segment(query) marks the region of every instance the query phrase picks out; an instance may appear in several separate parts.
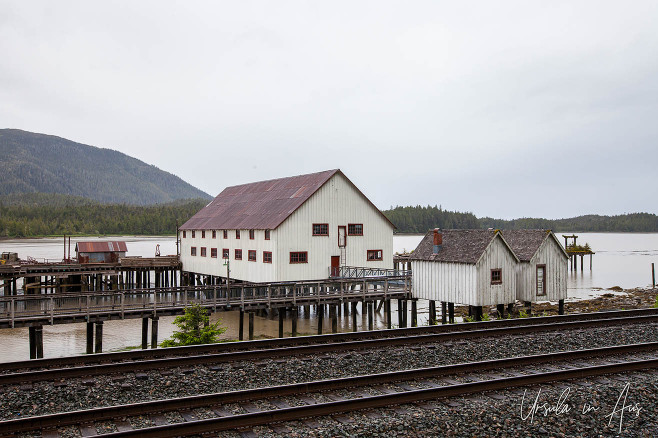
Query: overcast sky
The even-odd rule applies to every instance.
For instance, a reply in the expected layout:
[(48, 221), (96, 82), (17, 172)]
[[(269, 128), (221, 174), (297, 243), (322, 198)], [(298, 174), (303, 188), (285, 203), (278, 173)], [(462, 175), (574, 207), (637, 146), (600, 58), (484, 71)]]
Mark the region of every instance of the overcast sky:
[(339, 168), (382, 210), (397, 205), (438, 204), (449, 210), (470, 211), (478, 216), (564, 218), (588, 213), (609, 214), (644, 211), (658, 213), (658, 2), (653, 1), (334, 1), (122, 1), (0, 1), (0, 126), (56, 135), (86, 144), (118, 150), (175, 174), (213, 196), (229, 185)]

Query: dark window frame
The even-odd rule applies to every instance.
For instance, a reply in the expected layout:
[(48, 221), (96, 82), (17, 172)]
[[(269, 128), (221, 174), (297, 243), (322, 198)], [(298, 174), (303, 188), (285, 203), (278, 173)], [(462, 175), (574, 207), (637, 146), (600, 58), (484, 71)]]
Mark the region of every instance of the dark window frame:
[(496, 268), (498, 269), (491, 269), (491, 273), (490, 276), (491, 280), (491, 284), (494, 285), (502, 284), (503, 278), (502, 273), (502, 269), (500, 268)]
[[(375, 249), (373, 250), (367, 250), (367, 255), (366, 260), (369, 261), (382, 261), (383, 259), (383, 250), (381, 249)], [(371, 253), (374, 253), (376, 257), (377, 252), (379, 252), (379, 258), (370, 258)]]
[(190, 237), (195, 238), (195, 230), (193, 230), (191, 231), (192, 235), (192, 236)]
[[(350, 236), (363, 236), (363, 224), (361, 223), (351, 223), (353, 224), (348, 223), (347, 230), (347, 235)], [(360, 228), (360, 233), (356, 232), (351, 232), (351, 227), (356, 227), (359, 226)]]
[(292, 264), (301, 264), (308, 263), (308, 252), (306, 251), (291, 251), (289, 254), (289, 263)]
[[(313, 223), (312, 226), (312, 235), (315, 236), (329, 236), (329, 224), (327, 223)], [(316, 233), (316, 227), (324, 227), (325, 232)]]
[(230, 250), (227, 248), (223, 248), (222, 251), (222, 258), (225, 259), (229, 259), (230, 257)]
[[(544, 292), (540, 294), (538, 293), (537, 292), (537, 296), (542, 296), (542, 297), (547, 295), (546, 288), (547, 288), (546, 273), (546, 265), (544, 264), (539, 264), (537, 265), (536, 266), (536, 284), (538, 281), (538, 272), (540, 268), (543, 268), (543, 273), (544, 271), (543, 278), (543, 286), (542, 290)], [(536, 286), (537, 288), (537, 283)]]
[(223, 230), (223, 237), (224, 239), (228, 239), (228, 230)]
[(271, 230), (264, 230), (264, 236), (265, 234), (264, 240), (270, 240), (271, 234)]
[(201, 233), (201, 238), (205, 238), (205, 230), (202, 230)]
[(207, 257), (207, 248), (205, 247), (200, 247), (200, 256), (203, 257)]
[(242, 249), (235, 249), (234, 252), (234, 259), (237, 260), (242, 260)]
[(196, 256), (197, 254), (197, 248), (196, 246), (192, 246), (190, 249), (190, 255), (192, 256)]
[(250, 240), (254, 240), (255, 238), (255, 230), (251, 229), (250, 231), (249, 229), (249, 238)]
[(272, 263), (272, 252), (270, 251), (263, 251), (263, 263)]
[(186, 232), (184, 229), (182, 232), (182, 238), (186, 238)]
[(240, 230), (235, 230), (236, 232), (236, 239), (240, 239)]
[(217, 258), (217, 248), (211, 248), (211, 258)]
[[(255, 262), (257, 261), (257, 251), (255, 250), (248, 250), (248, 261)], [(253, 255), (253, 259), (252, 257)]]
[(216, 230), (212, 230), (212, 239), (216, 239)]

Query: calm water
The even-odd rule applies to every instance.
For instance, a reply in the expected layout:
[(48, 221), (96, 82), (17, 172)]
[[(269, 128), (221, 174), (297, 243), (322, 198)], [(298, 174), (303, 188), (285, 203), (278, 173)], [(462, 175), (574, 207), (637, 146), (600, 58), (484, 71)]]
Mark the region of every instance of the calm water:
[[(651, 284), (651, 262), (658, 264), (658, 233), (578, 233), (578, 244), (589, 243), (595, 252), (591, 273), (588, 258), (584, 271), (569, 272), (568, 295), (573, 299), (581, 299), (599, 295), (606, 289), (615, 286), (624, 288), (645, 287)], [(44, 357), (66, 356), (84, 353), (86, 346), (86, 324), (69, 324), (65, 325), (44, 326)], [(61, 260), (63, 255), (63, 239), (0, 240), (0, 252), (16, 252), (23, 258), (30, 256), (39, 260)], [(141, 320), (105, 321), (103, 332), (104, 351), (118, 350), (139, 345), (141, 341)], [(111, 237), (97, 240), (123, 240), (127, 242), (128, 255), (150, 257), (154, 255), (158, 243), (162, 255), (176, 254), (175, 237)], [(29, 359), (27, 328), (0, 330), (0, 362)], [(228, 331), (222, 337), (237, 340), (239, 312), (235, 311), (213, 314), (213, 321), (221, 318)], [(263, 336), (278, 337), (278, 318), (255, 317), (255, 334)], [(421, 240), (423, 235), (403, 235), (394, 237), (394, 252), (412, 251)], [(314, 334), (317, 329), (317, 317), (311, 307), (311, 315), (301, 313), (298, 322), (298, 331), (302, 334)], [(161, 340), (171, 336), (174, 330), (173, 317), (160, 317), (159, 335)], [(427, 302), (419, 301), (419, 324), (427, 324)], [(339, 331), (351, 331), (351, 317), (339, 319)], [(367, 328), (367, 320), (359, 306), (357, 320), (360, 330)], [(375, 316), (375, 327), (380, 329), (385, 327), (383, 311)], [(325, 315), (324, 332), (331, 332), (331, 321)], [(75, 243), (80, 240), (92, 240), (93, 238), (71, 239), (71, 254), (74, 255)], [(398, 322), (395, 300), (392, 304), (393, 310), (393, 324)], [(284, 328), (286, 336), (290, 335), (291, 328), (289, 319)], [(558, 233), (558, 237), (563, 243), (562, 235), (572, 233)]]

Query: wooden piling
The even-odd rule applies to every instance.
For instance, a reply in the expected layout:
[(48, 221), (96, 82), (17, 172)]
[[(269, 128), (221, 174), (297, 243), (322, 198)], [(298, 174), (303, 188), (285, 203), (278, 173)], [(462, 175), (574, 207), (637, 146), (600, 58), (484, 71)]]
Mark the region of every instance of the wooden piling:
[(323, 327), (324, 309), (324, 305), (322, 304), (318, 304), (317, 307), (317, 319), (318, 317), (317, 334), (321, 335), (323, 331)]
[(35, 359), (37, 358), (36, 349), (36, 340), (35, 327), (33, 326), (29, 326), (28, 331), (29, 347), (29, 351), (30, 359)]
[(558, 310), (558, 314), (560, 315), (564, 315), (564, 299), (560, 299), (559, 301)]
[(248, 312), (249, 316), (248, 319), (248, 323), (249, 327), (248, 328), (249, 340), (253, 340), (254, 338), (254, 318), (255, 316), (253, 311), (249, 311), (251, 312)]
[(95, 324), (95, 353), (102, 353), (102, 345), (103, 321), (96, 321)]
[(332, 333), (336, 333), (338, 332), (337, 325), (337, 314), (340, 307), (341, 306), (337, 305), (330, 304), (330, 306), (329, 310), (332, 326)]
[(244, 310), (242, 309), (240, 309), (239, 314), (239, 339), (240, 341), (244, 340)]
[(498, 316), (499, 319), (503, 319), (505, 316), (505, 308), (504, 304), (497, 304), (497, 308)]
[(357, 302), (352, 302), (351, 305), (352, 326), (352, 332), (357, 332), (358, 328), (357, 327)]
[(404, 311), (403, 306), (403, 301), (402, 299), (398, 299), (398, 304), (397, 308), (398, 312), (398, 327), (401, 328), (403, 327), (404, 319), (403, 315)]
[(654, 290), (656, 286), (655, 275), (655, 267), (653, 262), (652, 265), (652, 287)]
[(158, 325), (159, 317), (154, 315), (151, 319), (151, 348), (153, 349), (157, 348), (158, 344)]
[(374, 309), (375, 305), (374, 302), (369, 302), (367, 303), (368, 309), (368, 328), (369, 332), (374, 330)]
[(390, 299), (386, 299), (385, 307), (386, 311), (386, 320), (387, 328), (390, 329), (392, 328), (392, 316), (391, 301)]
[(284, 336), (284, 322), (285, 310), (282, 308), (278, 308), (278, 319), (279, 325), (278, 323), (279, 331), (278, 329), (279, 338), (283, 338)]
[(141, 348), (143, 349), (147, 349), (148, 347), (148, 332), (149, 318), (147, 317), (143, 317), (142, 320), (142, 343)]
[(413, 327), (417, 327), (417, 299), (416, 301), (415, 299), (411, 301), (411, 326)]
[(447, 303), (443, 301), (441, 303), (441, 323), (443, 324), (447, 324)]
[(431, 325), (436, 325), (436, 305), (434, 300), (430, 300), (429, 303), (429, 313), (428, 324)]
[(43, 326), (39, 325), (34, 327), (34, 335), (36, 351), (36, 358), (38, 359), (43, 358)]
[(450, 302), (448, 304), (448, 313), (449, 323), (454, 324), (455, 320), (454, 319), (454, 303)]
[(86, 324), (86, 353), (89, 354), (93, 354), (93, 347), (94, 323), (89, 321)]
[(296, 337), (298, 333), (297, 332), (297, 327), (299, 308), (298, 306), (294, 306), (292, 309), (291, 313), (292, 321), (291, 336)]

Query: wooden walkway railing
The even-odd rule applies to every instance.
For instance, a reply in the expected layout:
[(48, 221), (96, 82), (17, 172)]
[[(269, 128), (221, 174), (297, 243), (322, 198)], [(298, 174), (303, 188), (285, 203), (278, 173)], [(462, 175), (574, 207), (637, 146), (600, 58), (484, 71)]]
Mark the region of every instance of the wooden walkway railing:
[(349, 301), (400, 298), (410, 298), (411, 282), (410, 276), (396, 276), (262, 284), (217, 285), (141, 289), (95, 292), (63, 293), (36, 295), (23, 295), (0, 297), (0, 328), (23, 326), (36, 321), (50, 324), (74, 322), (92, 318), (119, 319), (142, 316), (147, 313), (154, 316), (159, 313), (172, 314), (181, 313), (188, 304), (195, 303), (214, 310), (229, 310), (233, 308), (250, 309), (332, 303)]
[(330, 276), (334, 278), (350, 279), (355, 278), (369, 278), (373, 277), (378, 278), (389, 277), (387, 278), (406, 277), (411, 276), (411, 271), (407, 270), (378, 268), (355, 267), (347, 266), (341, 266), (337, 268), (329, 268)]

